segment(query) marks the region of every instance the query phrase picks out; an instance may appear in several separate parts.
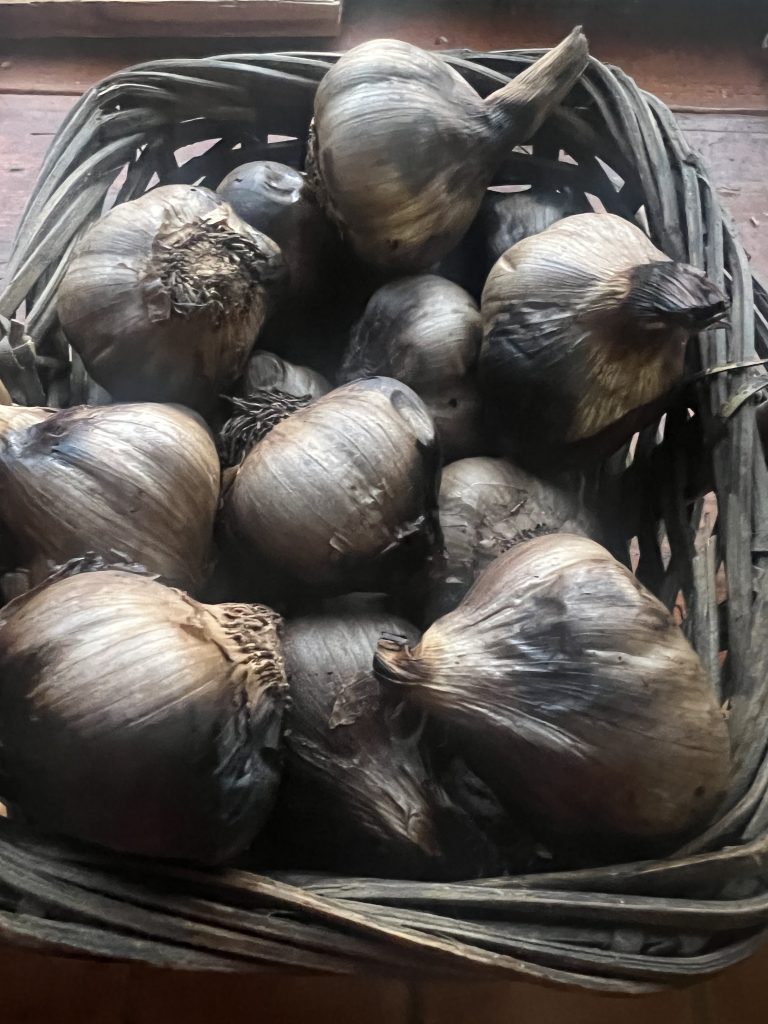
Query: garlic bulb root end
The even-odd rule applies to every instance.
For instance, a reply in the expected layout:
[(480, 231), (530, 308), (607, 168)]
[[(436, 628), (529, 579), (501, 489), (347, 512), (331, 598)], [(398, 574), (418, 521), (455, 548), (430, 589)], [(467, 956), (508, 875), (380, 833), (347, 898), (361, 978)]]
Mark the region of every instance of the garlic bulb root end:
[(312, 399), (310, 395), (297, 397), (278, 390), (261, 389), (252, 392), (248, 399), (228, 398), (239, 411), (226, 422), (219, 435), (219, 452), (225, 467), (232, 467), (238, 465), (255, 445), (261, 440), (277, 425), (293, 413), (309, 404)]
[(249, 314), (253, 301), (252, 288), (280, 279), (283, 273), (282, 260), (275, 257), (274, 251), (262, 245), (256, 232), (248, 235), (229, 226), (227, 213), (217, 209), (207, 216), (182, 227), (175, 226), (168, 232), (158, 231), (153, 253), (157, 274), (162, 287), (160, 303), (152, 305), (149, 316), (152, 322), (162, 321), (172, 314), (185, 317), (199, 313), (207, 313), (215, 327), (219, 327), (226, 316)]

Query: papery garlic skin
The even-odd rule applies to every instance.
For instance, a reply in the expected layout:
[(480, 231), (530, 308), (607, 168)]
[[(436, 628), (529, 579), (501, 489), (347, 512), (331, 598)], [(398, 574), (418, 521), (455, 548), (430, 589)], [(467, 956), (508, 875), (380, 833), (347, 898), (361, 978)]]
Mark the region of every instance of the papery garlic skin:
[(433, 542), (439, 463), (434, 427), (425, 405), (406, 385), (388, 378), (378, 377), (354, 382), (325, 395), (279, 422), (245, 457), (225, 498), (224, 517), (245, 552), (280, 571), (281, 576), (315, 586), (347, 589), (373, 589), (403, 560), (414, 565)]
[(213, 439), (201, 419), (185, 408), (148, 403), (94, 407), (77, 407), (46, 416), (42, 421), (0, 436), (0, 522), (13, 541), (12, 549), (20, 565), (45, 574), (46, 563), (58, 564), (92, 551), (109, 559), (114, 552), (187, 589), (199, 588), (207, 572), (220, 484), (220, 464)]
[(484, 101), (443, 58), (401, 41), (387, 39), (367, 41), (344, 54), (321, 81), (315, 97), (314, 124), (308, 157), (308, 175), (321, 204), (340, 227), (361, 260), (387, 272), (407, 273), (430, 268), (453, 248), (470, 225), (495, 171), (510, 148), (532, 136), (550, 109), (566, 95), (585, 66), (588, 57), (585, 37), (578, 29), (519, 76)]
[(475, 301), (460, 287), (436, 275), (426, 274), (406, 277), (382, 286), (372, 296), (362, 317), (355, 326), (340, 372), (342, 381), (375, 375), (390, 376), (403, 381), (415, 390), (437, 388), (444, 382), (467, 375), (476, 361), (482, 337), (480, 313)]
[(432, 570), (427, 620), (431, 621), (455, 609), (480, 573), (498, 557), (516, 545), (538, 536), (559, 532), (596, 537), (600, 529), (594, 518), (583, 506), (576, 495), (558, 484), (539, 479), (504, 459), (479, 457), (458, 460), (443, 468), (439, 498), (439, 514), (444, 547), (444, 559), (437, 561)]
[(0, 736), (3, 748), (2, 790), (35, 826), (128, 853), (219, 863), (247, 847), (270, 811), (279, 779), (279, 743), (286, 688), (278, 631), (280, 618), (265, 606), (203, 605), (146, 577), (123, 571), (101, 571), (60, 579), (18, 599), (0, 611)]
[(415, 642), (419, 633), (406, 621), (384, 612), (370, 612), (364, 609), (343, 614), (315, 614), (287, 623), (283, 642), (292, 703), (288, 716), (286, 778), (282, 798), (295, 810), (315, 803), (321, 819), (316, 834), (302, 815), (290, 827), (292, 846), (302, 845), (311, 864), (328, 857), (333, 864), (334, 852), (343, 860), (346, 845), (358, 845), (381, 863), (389, 857), (411, 863), (411, 868), (440, 854), (434, 785), (421, 758), (416, 735), (399, 735), (389, 716), (395, 711), (385, 703), (372, 670), (373, 655), (381, 633), (398, 633)]
[(305, 366), (296, 365), (271, 352), (258, 350), (251, 353), (243, 380), (243, 392), (246, 399), (250, 398), (254, 393), (265, 390), (276, 390), (297, 398), (308, 396), (316, 399), (331, 390), (331, 386), (321, 374)]
[(13, 404), (9, 402), (7, 405), (0, 404), (0, 439), (7, 434), (15, 430), (21, 429), (42, 421), (52, 415), (57, 410), (43, 407), (28, 407)]
[(606, 456), (661, 411), (683, 373), (686, 342), (692, 333), (725, 316), (726, 300), (722, 292), (699, 269), (669, 260), (637, 226), (615, 215), (589, 213), (570, 216), (511, 247), (497, 262), (486, 281), (481, 303), (484, 333), (479, 366), (480, 387), (495, 409), (503, 452), (533, 465), (581, 451), (596, 459)]
[(552, 535), (525, 542), (495, 560), (480, 576), (457, 609), (435, 622), (412, 650), (382, 640), (374, 663), (381, 680), (402, 686), (411, 701), (453, 726), (467, 761), (509, 807), (525, 808), (554, 836), (602, 837), (611, 842), (671, 842), (706, 822), (726, 792), (731, 768), (728, 730), (706, 671), (665, 607), (599, 545), (583, 537)]
[(268, 310), (270, 295), (284, 278), (285, 269), (278, 245), (242, 221), (225, 201), (210, 190), (195, 186), (167, 185), (111, 209), (87, 231), (74, 250), (58, 292), (57, 311), (66, 336), (94, 380), (108, 390), (116, 400), (176, 402), (206, 411), (240, 375)]

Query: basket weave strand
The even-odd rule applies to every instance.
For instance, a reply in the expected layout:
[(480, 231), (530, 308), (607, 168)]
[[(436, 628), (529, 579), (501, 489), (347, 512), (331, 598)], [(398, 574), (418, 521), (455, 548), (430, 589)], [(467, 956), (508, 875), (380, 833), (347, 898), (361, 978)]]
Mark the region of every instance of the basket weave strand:
[[(697, 265), (729, 291), (732, 305), (728, 327), (705, 332), (689, 349), (689, 374), (696, 383), (692, 401), (705, 441), (692, 462), (685, 452), (688, 416), (675, 412), (640, 436), (630, 468), (623, 453), (603, 468), (606, 482), (633, 488), (639, 577), (669, 605), (684, 609), (684, 626), (727, 706), (736, 766), (728, 801), (707, 831), (665, 859), (584, 870), (442, 884), (287, 874), (269, 877), (239, 870), (209, 872), (125, 859), (35, 837), (14, 824), (0, 820), (0, 936), (17, 944), (183, 967), (245, 969), (256, 964), (341, 973), (361, 970), (485, 977), (507, 974), (607, 991), (638, 992), (714, 972), (748, 955), (763, 942), (768, 924), (768, 564), (768, 471), (755, 434), (754, 401), (768, 385), (768, 294), (752, 277), (731, 220), (720, 207), (713, 185), (665, 106), (621, 72), (592, 60), (581, 81), (526, 148), (509, 152), (496, 184), (567, 183), (598, 199), (607, 211), (638, 220), (667, 255)], [(55, 292), (73, 244), (105, 207), (136, 197), (158, 182), (216, 184), (239, 163), (269, 157), (301, 168), (314, 91), (335, 55), (283, 53), (148, 62), (115, 75), (90, 90), (71, 111), (53, 141), (19, 228), (0, 301), (0, 376), (19, 403), (65, 405), (87, 401), (92, 385), (57, 327)], [(444, 58), (484, 96), (531, 64), (541, 51), (444, 54)], [(706, 507), (691, 481), (705, 479), (717, 498), (716, 520), (701, 524)], [(207, 152), (187, 158), (179, 150), (209, 141)], [(727, 601), (717, 587), (718, 575), (727, 582)]]

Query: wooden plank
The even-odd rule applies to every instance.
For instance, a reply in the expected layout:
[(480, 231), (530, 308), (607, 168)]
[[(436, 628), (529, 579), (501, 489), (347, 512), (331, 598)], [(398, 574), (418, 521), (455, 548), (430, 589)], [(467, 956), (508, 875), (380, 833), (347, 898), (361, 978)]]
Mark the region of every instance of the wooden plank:
[(263, 36), (335, 36), (338, 30), (341, 16), (341, 0), (0, 0), (0, 21), (5, 39), (51, 37), (153, 37), (165, 34), (175, 37), (208, 35), (233, 36), (256, 32)]
[(702, 986), (706, 991), (709, 1014), (704, 1024), (764, 1024), (768, 1016), (768, 947), (741, 964), (736, 965)]
[[(582, 20), (594, 56), (621, 67), (668, 104), (713, 107), (767, 108), (766, 51), (759, 46), (765, 31), (759, 3), (734, 17), (728, 5), (708, 6), (706, 0), (679, 0), (661, 7), (650, 0), (644, 0), (642, 18), (633, 3), (631, 13), (616, 7), (584, 8), (579, 3), (564, 7), (505, 0), (504, 4), (468, 3), (464, 0), (441, 0), (440, 4), (403, 0), (347, 0), (339, 38), (318, 44), (321, 49), (345, 50), (369, 38), (384, 37), (403, 39), (429, 49), (451, 48), (494, 49), (553, 45)], [(0, 28), (0, 92), (80, 94), (86, 87), (128, 65), (162, 57), (201, 56), (236, 48), (224, 40), (181, 38), (174, 27), (173, 38), (102, 40), (9, 40)], [(276, 44), (256, 38), (259, 28), (239, 23), (237, 52), (273, 50)], [(279, 49), (308, 49), (295, 26), (290, 33), (294, 38), (280, 41)]]
[(472, 983), (443, 982), (423, 985), (419, 991), (419, 1024), (474, 1024), (480, 1020), (485, 1024), (600, 1024), (650, 1024), (706, 1024), (695, 1012), (691, 989), (670, 991), (641, 997), (612, 997), (554, 989), (525, 983), (508, 982)]
[(0, 194), (3, 200), (0, 204), (0, 281), (4, 275), (4, 269), (17, 227), (47, 149), (59, 125), (74, 102), (71, 96), (48, 96), (10, 97), (0, 95), (0, 152), (4, 153), (0, 166)]
[(0, 1016), (4, 1024), (107, 1024), (126, 1024), (126, 1001), (131, 969), (124, 965), (45, 955), (29, 951), (0, 946), (0, 998), (2, 1005)]
[(366, 1024), (410, 1024), (410, 996), (407, 986), (401, 981), (388, 981), (371, 977), (343, 978), (327, 978), (288, 976), (278, 973), (251, 974), (187, 973), (136, 966), (132, 968), (127, 992), (125, 1015), (120, 1024), (210, 1024), (220, 1021), (230, 1024)]
[(682, 113), (677, 115), (679, 123), (692, 146), (702, 157), (712, 172), (722, 202), (732, 215), (739, 227), (740, 235), (755, 272), (763, 281), (768, 281), (768, 192), (765, 169), (768, 164), (768, 115), (757, 116), (712, 114), (704, 115)]

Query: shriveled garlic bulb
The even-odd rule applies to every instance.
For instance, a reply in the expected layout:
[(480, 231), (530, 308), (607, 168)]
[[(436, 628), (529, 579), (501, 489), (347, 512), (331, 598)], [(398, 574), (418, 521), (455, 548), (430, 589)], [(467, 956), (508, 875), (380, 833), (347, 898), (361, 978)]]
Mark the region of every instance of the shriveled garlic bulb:
[(503, 813), (463, 763), (453, 760), (444, 779), (423, 747), (424, 721), (390, 700), (373, 675), (372, 658), (381, 634), (396, 634), (414, 643), (418, 634), (408, 622), (382, 608), (381, 595), (356, 595), (327, 602), (334, 610), (302, 616), (285, 625), (284, 650), (291, 700), (286, 722), (286, 766), (272, 829), (275, 862), (299, 867), (401, 877), (468, 877), (522, 863), (528, 852), (515, 832), (502, 829), (503, 846), (495, 843), (483, 829), (496, 833)]
[(598, 529), (593, 517), (583, 506), (577, 496), (564, 487), (536, 478), (502, 458), (470, 458), (454, 462), (443, 470), (439, 498), (439, 515), (444, 544), (444, 559), (435, 563), (429, 597), (427, 621), (432, 622), (436, 618), (453, 610), (460, 602), (478, 575), (496, 558), (517, 544), (540, 535), (558, 532), (596, 536)]
[(731, 750), (725, 721), (704, 668), (666, 608), (600, 546), (587, 538), (556, 534), (528, 541), (496, 559), (480, 576), (457, 609), (435, 622), (413, 649), (386, 640), (379, 643), (375, 666), (380, 679), (398, 685), (416, 704), (453, 726), (467, 760), (508, 806), (528, 809), (555, 835), (599, 836), (608, 841), (672, 841), (707, 821), (728, 787)]
[(268, 310), (269, 297), (286, 273), (278, 245), (249, 226), (214, 192), (197, 186), (170, 185), (159, 187), (134, 200), (115, 207), (91, 227), (77, 245), (58, 291), (58, 316), (67, 338), (96, 382), (106, 388), (116, 400), (178, 402), (204, 411), (239, 377)]
[(368, 41), (346, 52), (322, 79), (316, 94), (308, 166), (309, 177), (321, 202), (362, 260), (386, 271), (409, 272), (428, 269), (454, 247), (469, 226), (498, 166), (512, 147), (531, 138), (551, 109), (567, 95), (589, 59), (586, 38), (577, 28), (567, 38), (507, 85), (483, 100), (443, 58), (406, 43), (388, 39)]
[(330, 385), (322, 375), (307, 367), (295, 365), (270, 352), (259, 350), (253, 352), (248, 362), (243, 382), (243, 392), (246, 399), (263, 390), (275, 390), (299, 398), (306, 396), (316, 398), (330, 391)]
[(683, 374), (685, 347), (690, 334), (724, 317), (726, 297), (699, 269), (669, 260), (637, 226), (615, 215), (588, 213), (565, 218), (538, 234), (521, 241), (508, 250), (491, 271), (482, 296), (484, 338), (480, 361), (480, 383), (495, 408), (504, 452), (532, 464), (582, 457), (594, 460), (614, 450), (662, 410)]
[(337, 234), (318, 206), (302, 174), (290, 166), (272, 161), (255, 161), (238, 166), (226, 176), (216, 190), (228, 202), (237, 215), (253, 228), (267, 235), (279, 245), (289, 273), (290, 295), (303, 300), (312, 300), (318, 296), (338, 255), (339, 243)]
[(36, 827), (130, 853), (215, 863), (237, 854), (250, 843), (270, 811), (279, 779), (279, 744), (286, 688), (278, 631), (281, 619), (264, 605), (202, 605), (180, 592), (132, 572), (107, 570), (52, 580), (0, 610), (0, 734), (3, 750), (1, 790)]
[(0, 406), (8, 406), (12, 404), (12, 400), (10, 395), (1, 379), (0, 382)]
[(400, 634), (414, 642), (419, 634), (406, 621), (374, 611), (361, 611), (307, 616), (287, 624), (284, 639), (285, 665), (292, 700), (287, 720), (285, 780), (281, 792), (281, 817), (285, 822), (285, 841), (305, 858), (304, 866), (369, 870), (390, 860), (411, 871), (440, 856), (438, 812), (435, 789), (421, 757), (416, 733), (397, 727), (394, 708), (385, 704), (371, 666), (376, 645), (383, 632)]
[(425, 274), (403, 278), (385, 285), (375, 292), (352, 333), (339, 375), (342, 382), (373, 375), (389, 376), (406, 383), (420, 395), (435, 420), (446, 461), (480, 452), (483, 448), (479, 399), (474, 386), (473, 376), (482, 337), (480, 313), (474, 300), (459, 286), (437, 275)]
[(389, 378), (376, 377), (347, 384), (292, 413), (258, 442), (244, 459), (224, 500), (225, 521), (245, 554), (295, 580), (311, 585), (345, 589), (373, 589), (396, 573), (417, 563), (433, 543), (439, 468), (433, 423), (424, 404), (407, 386)]
[(13, 431), (38, 423), (52, 415), (56, 410), (43, 407), (28, 407), (8, 403), (10, 404), (4, 405), (0, 404), (0, 438)]
[(219, 493), (220, 466), (214, 443), (204, 424), (189, 409), (148, 403), (95, 407), (78, 407), (58, 412), (36, 423), (0, 436), (0, 522), (11, 536), (18, 565), (46, 573), (45, 562), (60, 563), (91, 551), (106, 557), (115, 551), (173, 583), (192, 590), (201, 584), (206, 572)]

